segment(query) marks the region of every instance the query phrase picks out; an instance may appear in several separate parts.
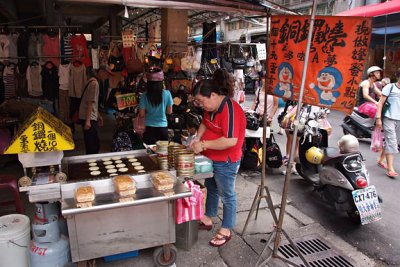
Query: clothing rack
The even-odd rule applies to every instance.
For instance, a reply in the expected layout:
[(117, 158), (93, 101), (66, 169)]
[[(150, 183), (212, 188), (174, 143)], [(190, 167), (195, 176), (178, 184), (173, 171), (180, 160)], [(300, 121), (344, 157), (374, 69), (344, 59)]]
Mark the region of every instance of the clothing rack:
[(0, 25), (0, 28), (17, 29), (43, 29), (60, 28), (82, 28), (82, 25), (72, 25), (66, 26), (68, 25), (56, 26), (46, 26), (42, 25), (34, 26), (14, 26)]

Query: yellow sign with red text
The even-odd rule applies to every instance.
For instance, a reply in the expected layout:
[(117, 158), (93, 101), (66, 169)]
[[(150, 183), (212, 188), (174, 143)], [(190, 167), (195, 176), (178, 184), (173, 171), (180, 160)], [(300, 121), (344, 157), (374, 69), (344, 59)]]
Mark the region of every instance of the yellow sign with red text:
[(15, 154), (31, 152), (45, 152), (54, 151), (73, 150), (75, 146), (73, 141), (71, 129), (57, 118), (42, 108), (40, 106), (23, 124), (11, 142), (9, 146), (5, 149), (4, 154)]

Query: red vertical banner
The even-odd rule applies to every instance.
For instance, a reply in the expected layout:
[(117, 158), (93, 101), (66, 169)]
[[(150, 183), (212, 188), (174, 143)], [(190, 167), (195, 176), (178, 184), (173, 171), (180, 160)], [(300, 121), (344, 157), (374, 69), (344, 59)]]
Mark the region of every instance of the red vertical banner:
[[(357, 17), (329, 17), (317, 16), (315, 19), (304, 92), (303, 103), (325, 107), (350, 113), (355, 105), (357, 92), (365, 66), (371, 34), (371, 18)], [(305, 58), (308, 34), (310, 23), (310, 17), (300, 16), (272, 16), (270, 31), (270, 51), (268, 59), (267, 93), (272, 94), (285, 99), (298, 100)]]

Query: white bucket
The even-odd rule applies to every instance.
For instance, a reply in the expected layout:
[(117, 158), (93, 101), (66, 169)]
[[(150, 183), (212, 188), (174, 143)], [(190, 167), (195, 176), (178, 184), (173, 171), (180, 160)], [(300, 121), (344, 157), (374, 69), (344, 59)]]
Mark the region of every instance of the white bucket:
[(28, 267), (29, 261), (29, 252), (28, 248), (30, 241), (30, 222), (28, 217), (24, 215), (18, 214), (13, 214), (0, 217), (0, 267), (7, 267), (11, 266), (20, 267)]

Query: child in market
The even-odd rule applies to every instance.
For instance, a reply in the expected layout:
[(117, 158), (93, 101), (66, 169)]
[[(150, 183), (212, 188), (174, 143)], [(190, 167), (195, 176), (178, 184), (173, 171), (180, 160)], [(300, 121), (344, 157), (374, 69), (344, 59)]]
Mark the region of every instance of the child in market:
[(183, 145), (188, 146), (195, 137), (196, 137), (197, 131), (199, 127), (201, 122), (201, 118), (200, 118), (196, 115), (189, 113), (188, 115), (187, 126), (187, 130), (188, 136), (182, 135), (182, 136), (181, 140)]

